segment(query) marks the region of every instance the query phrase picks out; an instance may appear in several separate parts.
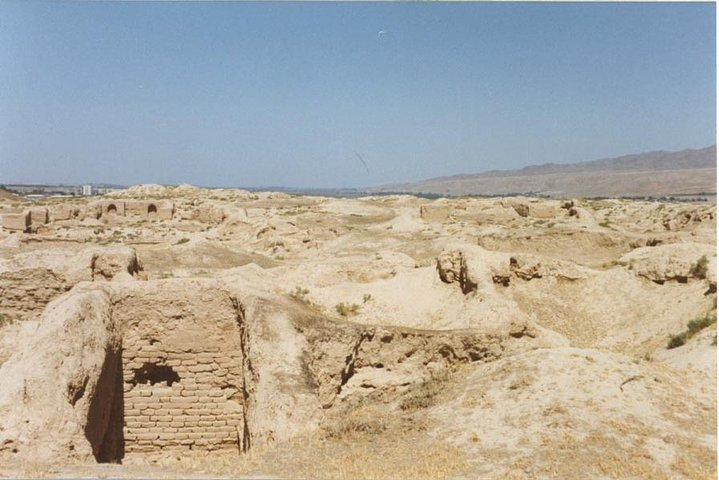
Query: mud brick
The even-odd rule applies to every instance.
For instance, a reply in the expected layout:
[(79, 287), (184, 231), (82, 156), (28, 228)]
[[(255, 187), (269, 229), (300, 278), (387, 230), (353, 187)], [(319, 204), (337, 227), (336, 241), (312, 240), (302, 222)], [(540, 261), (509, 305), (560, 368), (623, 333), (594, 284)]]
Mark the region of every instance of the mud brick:
[(185, 404), (189, 403), (193, 403), (197, 402), (197, 399), (192, 397), (183, 397), (179, 396), (181, 397), (171, 397), (170, 403), (181, 403)]
[(210, 365), (204, 364), (199, 364), (197, 365), (188, 367), (188, 371), (194, 373), (209, 372), (213, 371), (213, 369)]

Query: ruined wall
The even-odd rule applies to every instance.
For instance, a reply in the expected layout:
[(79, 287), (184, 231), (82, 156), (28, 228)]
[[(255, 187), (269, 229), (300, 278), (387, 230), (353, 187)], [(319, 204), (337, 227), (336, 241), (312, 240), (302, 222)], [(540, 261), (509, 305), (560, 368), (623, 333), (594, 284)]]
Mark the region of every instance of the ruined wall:
[(126, 201), (126, 215), (149, 216), (148, 208), (154, 205), (155, 211), (157, 208), (156, 202), (144, 201)]
[(449, 217), (451, 210), (449, 206), (443, 205), (435, 205), (429, 204), (420, 206), (420, 216), (424, 221), (435, 222), (442, 222), (446, 221)]
[(81, 207), (77, 205), (71, 204), (61, 204), (59, 205), (54, 205), (50, 207), (50, 220), (54, 222), (57, 221), (65, 221), (70, 220), (79, 216), (80, 215)]
[(124, 431), (125, 453), (154, 451), (168, 449), (200, 449), (204, 450), (245, 449), (243, 358), (239, 321), (241, 316), (229, 296), (205, 283), (188, 286), (181, 283), (169, 281), (161, 286), (161, 291), (147, 294), (140, 289), (121, 300), (114, 310), (123, 327)]
[(120, 216), (125, 216), (125, 201), (116, 201), (101, 201), (102, 214), (103, 216), (113, 214)]
[(80, 205), (66, 204), (54, 205), (49, 208), (43, 207), (32, 207), (21, 213), (2, 214), (2, 227), (8, 230), (36, 233), (45, 225), (51, 222), (90, 218), (95, 219), (114, 217), (138, 216), (149, 220), (171, 220), (175, 213), (175, 204), (171, 201), (134, 201), (112, 200), (101, 200), (91, 202), (86, 205)]
[(30, 224), (30, 214), (26, 211), (27, 212), (12, 214), (7, 214), (3, 215), (2, 220), (2, 227), (8, 230), (11, 230), (25, 232), (29, 230)]
[(165, 203), (167, 204), (158, 205), (158, 209), (156, 215), (156, 219), (161, 220), (169, 220), (173, 218), (175, 212), (175, 208), (174, 203)]
[(49, 223), (49, 216), (48, 209), (44, 207), (35, 207), (29, 209), (30, 220), (31, 226), (35, 227)]
[(110, 398), (114, 397), (116, 373), (112, 359), (119, 355), (121, 340), (110, 315), (111, 307), (109, 296), (98, 289), (87, 291), (79, 290), (58, 298), (47, 307), (36, 330), (0, 368), (0, 465), (8, 465), (17, 460), (34, 463), (103, 460), (119, 460), (121, 452), (112, 448), (121, 446), (120, 439), (111, 431), (114, 418)]
[(54, 298), (68, 290), (70, 287), (62, 276), (48, 268), (37, 267), (21, 269), (16, 271), (8, 271), (0, 272), (0, 313), (7, 315), (26, 317), (38, 313)]
[(132, 215), (145, 217), (149, 219), (161, 220), (172, 219), (175, 211), (174, 202), (166, 201), (125, 201), (125, 210), (127, 215)]
[(112, 200), (97, 200), (88, 203), (86, 208), (87, 216), (94, 218), (98, 218), (107, 216), (111, 214), (119, 216), (125, 216), (125, 202), (122, 200)]

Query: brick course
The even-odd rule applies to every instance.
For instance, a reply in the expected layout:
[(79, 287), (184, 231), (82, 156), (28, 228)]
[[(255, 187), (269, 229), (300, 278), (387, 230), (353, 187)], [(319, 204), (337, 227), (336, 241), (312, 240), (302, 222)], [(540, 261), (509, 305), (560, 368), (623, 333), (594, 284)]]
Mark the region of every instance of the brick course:
[[(166, 449), (197, 449), (210, 450), (238, 448), (237, 442), (243, 425), (241, 355), (206, 350), (199, 347), (188, 352), (161, 351), (154, 345), (150, 348), (139, 339), (126, 338), (123, 353), (125, 391), (124, 404), (124, 436), (126, 453), (155, 451)], [(135, 370), (143, 368), (147, 364), (172, 368), (180, 377), (169, 386), (167, 382), (153, 383), (136, 383)], [(240, 345), (227, 345), (236, 348)]]

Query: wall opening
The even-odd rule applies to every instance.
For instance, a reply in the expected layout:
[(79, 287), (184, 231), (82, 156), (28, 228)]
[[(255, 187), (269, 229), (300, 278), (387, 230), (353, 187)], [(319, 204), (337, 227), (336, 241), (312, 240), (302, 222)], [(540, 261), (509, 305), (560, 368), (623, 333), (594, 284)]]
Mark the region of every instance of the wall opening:
[(117, 209), (116, 205), (112, 204), (109, 204), (107, 208), (107, 213), (110, 214), (115, 214), (117, 213)]
[(152, 204), (150, 204), (147, 208), (147, 212), (148, 216), (157, 214), (157, 209), (156, 205)]
[(165, 365), (160, 365), (152, 363), (145, 363), (139, 368), (133, 369), (133, 378), (129, 383), (132, 385), (142, 384), (153, 385), (159, 384), (171, 387), (175, 383), (181, 381), (179, 376), (172, 367)]

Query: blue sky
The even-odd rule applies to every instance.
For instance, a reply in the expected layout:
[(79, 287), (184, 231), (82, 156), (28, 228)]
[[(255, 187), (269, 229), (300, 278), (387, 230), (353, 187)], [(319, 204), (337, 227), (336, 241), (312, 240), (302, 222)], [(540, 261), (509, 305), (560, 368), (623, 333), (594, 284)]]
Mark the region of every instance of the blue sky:
[[(214, 3), (26, 2), (2, 0), (0, 4), (0, 183), (31, 182), (190, 183), (207, 186), (358, 187), (551, 162), (566, 163), (661, 149), (701, 148), (716, 142), (715, 7), (713, 3), (570, 4), (476, 3)], [(366, 160), (368, 172), (357, 158), (355, 151)]]

